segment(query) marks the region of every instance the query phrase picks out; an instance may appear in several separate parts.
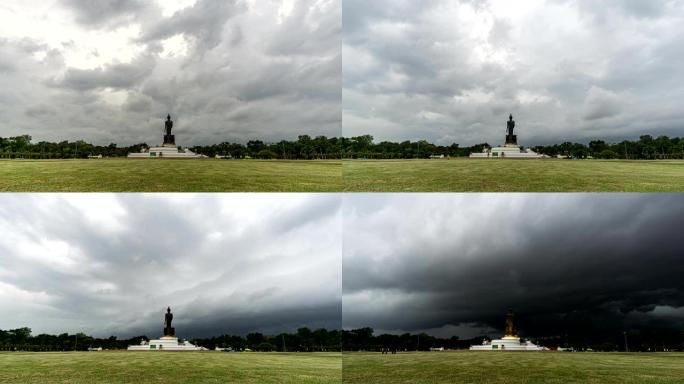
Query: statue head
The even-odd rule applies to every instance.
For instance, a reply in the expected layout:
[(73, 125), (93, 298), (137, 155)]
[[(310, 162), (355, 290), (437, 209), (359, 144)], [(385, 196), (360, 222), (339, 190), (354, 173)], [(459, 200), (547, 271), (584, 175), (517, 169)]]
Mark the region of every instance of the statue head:
[(171, 120), (170, 115), (171, 114), (167, 114), (167, 120)]
[(167, 313), (170, 313), (171, 312), (170, 307), (167, 307)]
[(510, 120), (514, 119), (512, 118), (512, 114), (509, 115), (509, 120)]

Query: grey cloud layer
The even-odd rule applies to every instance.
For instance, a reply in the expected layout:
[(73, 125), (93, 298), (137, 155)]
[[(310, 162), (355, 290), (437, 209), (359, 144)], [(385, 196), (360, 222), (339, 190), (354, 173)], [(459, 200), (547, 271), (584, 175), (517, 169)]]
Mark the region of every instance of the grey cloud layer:
[(89, 27), (111, 26), (135, 19), (135, 15), (146, 8), (146, 2), (135, 0), (108, 0), (92, 1), (70, 0), (61, 0), (61, 4), (73, 10), (75, 14), (75, 21)]
[(0, 228), (3, 234), (0, 244), (0, 310), (3, 314), (0, 329), (28, 326), (36, 332), (88, 331), (100, 336), (158, 335), (164, 307), (170, 305), (175, 310), (178, 333), (186, 337), (257, 331), (273, 333), (304, 326), (338, 328), (341, 322), (341, 281), (340, 198), (335, 196), (262, 195), (187, 196), (130, 194), (106, 195), (42, 196), (4, 195), (0, 207)]
[(516, 4), (506, 1), (376, 1), (344, 0), (343, 5), (343, 134), (347, 136), (369, 133), (380, 139), (399, 140), (425, 138), (444, 144), (454, 142), (472, 144), (487, 141), (491, 144), (501, 143), (509, 111), (517, 118), (522, 144), (529, 145), (575, 140), (634, 138), (640, 134), (681, 135), (684, 116), (677, 102), (684, 95), (682, 61), (684, 4), (678, 0), (649, 2), (625, 0), (605, 2), (562, 0)]
[(437, 335), (447, 329), (461, 336), (472, 336), (480, 331), (498, 335), (503, 326), (503, 315), (510, 306), (520, 314), (522, 334), (541, 336), (560, 333), (559, 327), (577, 328), (587, 322), (593, 326), (611, 323), (616, 327), (663, 326), (684, 326), (684, 285), (681, 279), (684, 268), (678, 231), (684, 224), (684, 197), (676, 195), (579, 194), (575, 195), (502, 194), (497, 195), (397, 195), (389, 197), (366, 195), (345, 197), (343, 275), (343, 324), (346, 328), (368, 326), (384, 330), (433, 330)]
[[(152, 145), (158, 142), (163, 118), (168, 111), (175, 117), (179, 144), (187, 145), (256, 139), (271, 141), (296, 138), (298, 134), (337, 136), (341, 135), (341, 2), (333, 0), (296, 1), (287, 15), (279, 13), (282, 1), (223, 1), (199, 0), (193, 5), (164, 18), (160, 8), (152, 1), (121, 0), (90, 2), (64, 0), (53, 4), (48, 10), (52, 17), (62, 15), (63, 21), (81, 28), (84, 38), (92, 34), (109, 32), (126, 33), (130, 27), (140, 28), (127, 44), (136, 54), (130, 62), (106, 62), (95, 68), (72, 68), (64, 56), (66, 51), (80, 45), (79, 41), (64, 41), (60, 47), (34, 38), (0, 37), (0, 86), (13, 91), (3, 94), (0, 110), (0, 137), (30, 133), (36, 140), (84, 139), (101, 144), (112, 142), (130, 144), (144, 141)], [(180, 39), (187, 45), (187, 54), (163, 51), (169, 39)], [(24, 12), (11, 2), (4, 11), (7, 18), (12, 12)], [(99, 56), (96, 48), (90, 56)]]

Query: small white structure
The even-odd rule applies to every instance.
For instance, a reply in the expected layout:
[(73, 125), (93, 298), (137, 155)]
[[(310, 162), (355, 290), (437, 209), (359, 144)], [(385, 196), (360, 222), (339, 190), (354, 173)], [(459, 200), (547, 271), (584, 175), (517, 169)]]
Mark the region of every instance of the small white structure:
[(545, 347), (536, 345), (529, 341), (523, 342), (518, 336), (513, 324), (513, 314), (512, 310), (509, 310), (506, 321), (506, 330), (505, 335), (501, 339), (497, 339), (490, 341), (485, 340), (481, 345), (474, 345), (469, 348), (472, 351), (544, 351), (549, 349)]
[(232, 347), (222, 347), (216, 346), (215, 349), (215, 351), (229, 352), (233, 352), (234, 351)]
[(177, 337), (167, 336), (162, 336), (164, 337), (148, 341), (142, 340), (139, 345), (129, 345), (127, 350), (132, 351), (204, 351), (208, 349), (195, 345), (187, 341), (180, 342)]

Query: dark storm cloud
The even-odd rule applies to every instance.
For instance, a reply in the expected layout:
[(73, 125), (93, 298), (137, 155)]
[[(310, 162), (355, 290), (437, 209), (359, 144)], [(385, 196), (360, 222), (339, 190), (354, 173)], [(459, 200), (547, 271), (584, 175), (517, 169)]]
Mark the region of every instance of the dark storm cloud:
[(336, 196), (263, 195), (265, 196), (125, 195), (97, 195), (52, 196), (6, 195), (0, 205), (0, 228), (4, 234), (0, 242), (0, 295), (0, 329), (28, 326), (36, 333), (45, 332), (55, 333), (85, 331), (101, 336), (158, 335), (164, 309), (170, 304), (176, 315), (178, 333), (187, 337), (258, 331), (275, 333), (304, 326), (338, 328), (341, 322), (340, 200)]
[(609, 323), (618, 329), (648, 326), (684, 327), (684, 286), (681, 277), (684, 272), (679, 232), (684, 223), (684, 198), (677, 195), (582, 194), (578, 195), (502, 194), (498, 195), (439, 195), (379, 196), (363, 195), (348, 197), (345, 206), (343, 270), (343, 323), (345, 327), (371, 326), (383, 330), (431, 330), (435, 333), (460, 326), (461, 336), (471, 336), (481, 330), (500, 336), (505, 312), (510, 306), (518, 313), (523, 336), (555, 335), (579, 327), (582, 321), (592, 325)]
[[(158, 1), (121, 1), (84, 2), (63, 0), (33, 8), (17, 0), (0, 9), (0, 43), (3, 53), (0, 59), (0, 86), (13, 91), (2, 96), (3, 105), (0, 109), (0, 137), (28, 134), (36, 141), (85, 139), (99, 144), (157, 143), (164, 118), (168, 112), (174, 117), (178, 143), (184, 146), (230, 141), (245, 142), (251, 139), (270, 141), (295, 138), (300, 134), (334, 136), (341, 135), (341, 5), (337, 0), (286, 1), (254, 1), (248, 0), (220, 1), (204, 0), (176, 2)], [(58, 113), (52, 117), (26, 112), (38, 110), (50, 105)]]
[(684, 14), (681, 1), (625, 1), (541, 0), (518, 4), (503, 0), (406, 2), (382, 1), (367, 2), (350, 0), (343, 3), (343, 102), (344, 136), (371, 134), (378, 140), (428, 139), (443, 144), (500, 143), (509, 112), (517, 119), (521, 139), (528, 145), (575, 140), (634, 138), (641, 134), (680, 136), (684, 117), (675, 100), (682, 96), (684, 31), (681, 27)]

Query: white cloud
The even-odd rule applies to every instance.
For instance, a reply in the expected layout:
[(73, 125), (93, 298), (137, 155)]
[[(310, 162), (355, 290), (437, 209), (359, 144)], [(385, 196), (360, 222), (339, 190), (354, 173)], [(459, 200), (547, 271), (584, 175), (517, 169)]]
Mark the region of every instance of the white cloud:
[(175, 13), (186, 8), (192, 7), (196, 4), (197, 0), (176, 0), (172, 1), (164, 0), (156, 0), (157, 5), (162, 8), (162, 16), (166, 17), (170, 17)]

